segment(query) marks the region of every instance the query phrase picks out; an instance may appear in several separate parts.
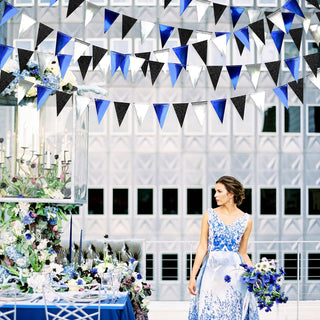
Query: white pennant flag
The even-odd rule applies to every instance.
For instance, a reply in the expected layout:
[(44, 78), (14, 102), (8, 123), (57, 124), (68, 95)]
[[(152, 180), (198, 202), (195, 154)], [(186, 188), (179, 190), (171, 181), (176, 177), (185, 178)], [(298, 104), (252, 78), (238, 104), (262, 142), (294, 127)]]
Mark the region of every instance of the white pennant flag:
[(52, 54), (40, 52), (37, 52), (38, 61), (39, 67), (39, 71), (40, 75), (44, 75), (43, 74), (45, 70), (51, 63), (55, 58), (56, 57)]
[(318, 46), (319, 46), (320, 36), (320, 26), (317, 24), (313, 24), (315, 25), (310, 25), (309, 30), (317, 45)]
[(258, 93), (254, 93), (250, 94), (251, 99), (252, 99), (259, 111), (260, 111), (264, 112), (265, 98), (265, 92), (256, 92)]
[(250, 23), (256, 22), (258, 19), (260, 15), (260, 10), (250, 9), (248, 9), (246, 10), (249, 18)]
[(148, 111), (150, 105), (148, 104), (138, 103), (134, 103), (134, 106), (136, 113), (139, 124), (141, 126), (143, 122)]
[(140, 69), (142, 65), (145, 61), (146, 60), (138, 57), (132, 56), (129, 57), (130, 61), (130, 68), (132, 77), (132, 81), (135, 82), (137, 77), (138, 72)]
[(24, 98), (27, 93), (32, 87), (34, 84), (33, 82), (25, 80), (26, 79), (19, 79), (18, 86), (18, 92), (17, 103), (19, 104), (23, 98)]
[(75, 38), (74, 43), (74, 50), (73, 61), (76, 62), (83, 54), (88, 48), (90, 45), (90, 43), (88, 43), (82, 40)]
[(304, 12), (305, 19), (303, 21), (303, 27), (306, 34), (307, 34), (311, 23), (311, 19), (314, 12), (313, 11), (311, 12)]
[(196, 87), (202, 70), (202, 66), (201, 66), (189, 65), (191, 66), (187, 66), (186, 69), (188, 71), (192, 84), (194, 88)]
[(151, 22), (143, 21), (141, 21), (140, 26), (140, 30), (141, 42), (142, 44), (145, 40), (150, 34), (155, 26), (155, 24)]
[(211, 32), (197, 31), (196, 30), (196, 34), (197, 42), (199, 42), (209, 40), (211, 39), (212, 35), (212, 33)]
[(261, 71), (261, 64), (259, 63), (255, 64), (246, 65), (247, 70), (250, 76), (251, 81), (255, 89), (257, 88), (258, 83)]
[(76, 95), (76, 111), (77, 119), (79, 119), (82, 114), (85, 110), (89, 104), (91, 100), (89, 97)]
[(86, 5), (85, 20), (85, 26), (87, 26), (92, 20), (96, 14), (97, 14), (101, 7), (95, 4), (88, 1), (86, 1)]
[(226, 55), (227, 45), (227, 35), (225, 34), (220, 36), (219, 36), (213, 39), (212, 40), (213, 43), (217, 48), (223, 55)]
[(20, 24), (18, 36), (19, 37), (27, 30), (31, 27), (36, 23), (36, 22), (37, 21), (30, 17), (23, 13), (21, 19)]
[(211, 4), (211, 2), (206, 0), (197, 0), (196, 3), (197, 12), (198, 22), (200, 22), (206, 12), (208, 8)]
[(261, 54), (263, 49), (265, 45), (264, 44), (258, 36), (253, 32), (252, 31), (252, 36), (254, 40), (257, 50), (257, 57), (260, 57), (260, 61), (262, 58)]
[(282, 14), (281, 9), (279, 9), (274, 12), (268, 15), (267, 18), (269, 20), (281, 30), (285, 33), (286, 33), (286, 29), (284, 23)]
[(98, 65), (99, 69), (100, 69), (104, 76), (107, 76), (107, 73), (111, 63), (111, 58), (110, 54), (106, 53), (108, 54), (105, 54), (103, 58), (100, 61)]
[(204, 124), (204, 121), (206, 117), (205, 118), (207, 107), (207, 101), (202, 101), (200, 102), (192, 102), (193, 109), (201, 126), (205, 125)]
[(165, 73), (168, 72), (168, 65), (170, 49), (165, 49), (156, 51), (153, 52), (158, 62), (161, 62), (165, 64), (162, 69)]
[(316, 76), (312, 73), (307, 76), (308, 79), (319, 89), (320, 89), (320, 71), (318, 68), (317, 73), (317, 77), (314, 77)]

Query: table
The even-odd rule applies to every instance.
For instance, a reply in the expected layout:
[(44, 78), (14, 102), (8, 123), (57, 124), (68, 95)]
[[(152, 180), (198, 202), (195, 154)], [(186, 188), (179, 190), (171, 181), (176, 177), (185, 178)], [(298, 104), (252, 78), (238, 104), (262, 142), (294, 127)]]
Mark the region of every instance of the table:
[[(101, 301), (101, 311), (100, 320), (135, 320), (135, 318), (130, 299), (128, 294), (122, 294), (117, 302), (111, 304), (106, 301)], [(45, 308), (43, 300), (38, 301), (40, 302), (32, 303), (32, 299), (25, 301), (17, 301), (17, 315), (16, 320), (46, 320)], [(0, 310), (4, 312), (14, 308), (14, 306), (11, 302), (7, 304), (2, 306)], [(58, 310), (58, 308), (48, 305), (51, 312), (54, 312), (54, 309)], [(94, 311), (92, 304), (91, 306), (87, 307)]]

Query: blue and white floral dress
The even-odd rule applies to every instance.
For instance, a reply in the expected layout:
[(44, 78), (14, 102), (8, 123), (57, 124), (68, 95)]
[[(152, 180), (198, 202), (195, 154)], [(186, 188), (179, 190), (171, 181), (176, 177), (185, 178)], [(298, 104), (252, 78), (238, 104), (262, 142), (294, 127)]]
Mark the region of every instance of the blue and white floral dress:
[[(241, 282), (240, 277), (244, 270), (239, 266), (243, 261), (238, 251), (241, 239), (247, 227), (249, 215), (246, 213), (230, 225), (226, 225), (217, 215), (213, 209), (208, 209), (208, 216), (209, 229), (208, 242), (208, 253), (203, 261), (202, 266), (197, 278), (197, 295), (192, 297), (188, 320), (210, 320), (214, 319), (225, 320), (259, 320), (257, 306), (253, 295), (247, 291), (246, 285)], [(225, 275), (230, 275), (230, 279), (226, 278), (225, 282)]]

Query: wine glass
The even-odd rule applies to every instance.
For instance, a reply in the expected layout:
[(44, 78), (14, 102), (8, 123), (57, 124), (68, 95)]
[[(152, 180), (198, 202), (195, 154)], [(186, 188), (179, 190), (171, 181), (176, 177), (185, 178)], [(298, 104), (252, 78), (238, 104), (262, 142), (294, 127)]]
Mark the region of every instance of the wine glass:
[(109, 296), (109, 292), (110, 294), (113, 287), (113, 283), (112, 274), (107, 272), (108, 273), (103, 273), (101, 277), (101, 283), (104, 290), (107, 295), (108, 296)]
[(121, 280), (122, 274), (121, 270), (113, 270), (112, 275), (112, 286), (113, 296), (115, 300), (116, 301), (118, 297), (118, 294)]

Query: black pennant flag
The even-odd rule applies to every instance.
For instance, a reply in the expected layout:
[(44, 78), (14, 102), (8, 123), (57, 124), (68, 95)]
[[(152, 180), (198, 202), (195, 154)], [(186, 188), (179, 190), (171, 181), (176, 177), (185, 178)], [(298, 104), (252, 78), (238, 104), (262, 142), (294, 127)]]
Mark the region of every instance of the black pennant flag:
[(34, 52), (34, 51), (27, 50), (18, 48), (18, 53), (19, 63), (20, 73), (25, 69), (28, 62)]
[(304, 102), (303, 91), (303, 78), (301, 78), (297, 81), (299, 82), (293, 81), (288, 83), (291, 88), (302, 103)]
[(145, 59), (144, 63), (142, 64), (141, 69), (145, 77), (146, 77), (147, 71), (147, 69), (151, 53), (152, 52), (145, 52), (141, 53), (136, 53), (135, 56), (140, 58)]
[(157, 78), (160, 72), (164, 65), (165, 64), (160, 62), (154, 61), (149, 61), (150, 72), (151, 76), (152, 85), (153, 85)]
[(301, 40), (302, 38), (303, 28), (301, 27), (302, 28), (292, 29), (288, 32), (290, 33), (291, 37), (295, 44), (298, 50), (300, 51)]
[(267, 68), (272, 78), (276, 85), (277, 85), (279, 74), (279, 72), (281, 61), (272, 61), (274, 62), (269, 62), (265, 63), (265, 65)]
[(186, 45), (190, 38), (193, 32), (193, 30), (188, 29), (178, 28), (179, 37), (181, 46), (182, 46)]
[(319, 52), (316, 53), (304, 56), (304, 58), (310, 68), (315, 76), (317, 77), (317, 69), (319, 66)]
[(168, 5), (169, 5), (172, 0), (164, 0), (164, 9), (166, 9)]
[(129, 107), (130, 103), (118, 102), (114, 102), (114, 104), (116, 112), (119, 125), (120, 127), (124, 118)]
[(264, 20), (262, 19), (250, 24), (249, 25), (249, 26), (252, 30), (265, 45), (265, 39), (264, 24)]
[(214, 88), (214, 90), (216, 90), (217, 84), (219, 80), (222, 69), (222, 66), (216, 65), (218, 66), (207, 66), (207, 68), (212, 84)]
[(0, 79), (0, 93), (2, 93), (6, 88), (16, 77), (13, 75), (2, 70), (1, 72)]
[(242, 41), (234, 34), (238, 48), (240, 55), (242, 55), (244, 48), (245, 47)]
[(217, 24), (222, 15), (225, 10), (227, 6), (221, 4), (215, 3), (213, 3), (213, 7), (215, 22), (215, 24)]
[(102, 48), (98, 46), (93, 45), (92, 47), (93, 59), (93, 69), (94, 71), (96, 67), (104, 56), (108, 51), (107, 49)]
[(183, 126), (183, 124), (185, 117), (188, 106), (188, 103), (177, 103), (173, 104), (174, 109), (176, 114), (181, 127)]
[(267, 11), (266, 10), (265, 15), (268, 25), (270, 33), (273, 29), (274, 25), (272, 22), (273, 21), (271, 21), (267, 18), (269, 14), (274, 13), (272, 12)]
[(317, 17), (320, 22), (320, 12), (316, 12)]
[(320, 9), (319, 5), (318, 0), (305, 0), (316, 8), (319, 9)]
[(71, 97), (73, 95), (66, 92), (57, 90), (56, 93), (56, 101), (57, 115), (58, 117), (60, 113), (63, 109), (66, 104), (69, 100)]
[(124, 38), (133, 26), (136, 23), (137, 19), (126, 15), (122, 15), (122, 39), (124, 39)]
[(241, 95), (243, 96), (239, 96), (231, 98), (231, 100), (239, 114), (242, 120), (244, 119), (245, 104), (246, 100), (246, 95)]
[(83, 80), (84, 80), (88, 70), (92, 57), (93, 56), (80, 56), (80, 59), (79, 57), (78, 62), (81, 73)]
[(67, 12), (67, 16), (65, 17), (69, 17), (69, 15), (70, 15), (85, 1), (83, 0), (69, 0), (68, 8)]
[(38, 45), (53, 32), (54, 29), (40, 22), (39, 24), (38, 31), (37, 39), (36, 44), (36, 49)]
[(199, 55), (205, 64), (207, 63), (207, 44), (208, 44), (207, 40), (206, 40), (192, 44)]

